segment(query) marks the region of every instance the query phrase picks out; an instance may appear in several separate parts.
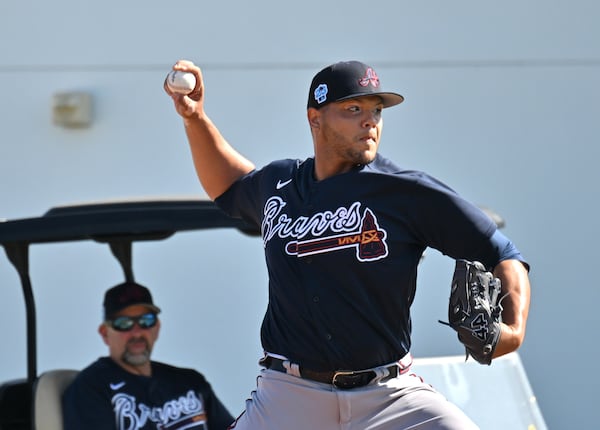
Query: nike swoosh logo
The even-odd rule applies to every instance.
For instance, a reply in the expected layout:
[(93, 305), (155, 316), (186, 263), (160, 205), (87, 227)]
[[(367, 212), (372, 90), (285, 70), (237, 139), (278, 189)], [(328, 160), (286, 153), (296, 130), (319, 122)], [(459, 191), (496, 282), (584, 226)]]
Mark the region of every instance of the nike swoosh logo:
[(278, 180), (277, 184), (276, 185), (276, 189), (278, 190), (284, 187), (289, 184), (292, 180), (293, 179), (288, 179), (290, 180), (284, 181)]
[(110, 383), (110, 388), (115, 391), (123, 387), (126, 383), (125, 381), (121, 381), (123, 382), (115, 383)]

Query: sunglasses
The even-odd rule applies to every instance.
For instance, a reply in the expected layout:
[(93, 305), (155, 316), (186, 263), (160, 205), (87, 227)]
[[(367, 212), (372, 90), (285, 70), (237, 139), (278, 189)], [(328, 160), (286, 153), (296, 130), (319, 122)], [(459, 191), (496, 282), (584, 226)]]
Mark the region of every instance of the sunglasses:
[(149, 329), (155, 326), (157, 322), (158, 318), (156, 313), (147, 313), (142, 315), (130, 317), (131, 316), (121, 316), (111, 320), (107, 320), (107, 322), (113, 329), (117, 331), (124, 332), (132, 330), (136, 323), (142, 329)]

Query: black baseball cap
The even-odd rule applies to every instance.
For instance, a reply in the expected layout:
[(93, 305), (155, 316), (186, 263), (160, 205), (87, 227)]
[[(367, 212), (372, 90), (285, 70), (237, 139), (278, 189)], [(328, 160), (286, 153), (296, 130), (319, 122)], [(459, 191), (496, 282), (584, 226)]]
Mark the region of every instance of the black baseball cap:
[(380, 80), (378, 76), (373, 68), (359, 61), (343, 61), (331, 65), (325, 68), (316, 74), (312, 81), (309, 92), (307, 108), (314, 108), (319, 109), (329, 103), (358, 97), (376, 95), (382, 97), (384, 108), (390, 107), (404, 102), (404, 97), (396, 93), (383, 91)]
[(144, 305), (154, 312), (159, 313), (161, 309), (154, 305), (150, 291), (145, 287), (137, 283), (131, 281), (127, 281), (113, 287), (106, 291), (103, 304), (105, 319), (109, 319), (119, 311), (131, 305)]

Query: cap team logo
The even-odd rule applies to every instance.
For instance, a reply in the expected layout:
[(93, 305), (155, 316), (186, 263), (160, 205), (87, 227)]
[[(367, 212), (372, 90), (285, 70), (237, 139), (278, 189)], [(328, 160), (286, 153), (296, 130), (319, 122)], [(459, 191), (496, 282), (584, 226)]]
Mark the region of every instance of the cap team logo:
[(359, 85), (363, 87), (367, 87), (369, 84), (376, 88), (379, 87), (380, 83), (379, 78), (374, 70), (370, 67), (368, 67), (366, 71), (364, 76), (359, 80)]
[(314, 91), (314, 97), (316, 101), (320, 104), (326, 101), (327, 99), (328, 90), (328, 86), (325, 84), (320, 84)]

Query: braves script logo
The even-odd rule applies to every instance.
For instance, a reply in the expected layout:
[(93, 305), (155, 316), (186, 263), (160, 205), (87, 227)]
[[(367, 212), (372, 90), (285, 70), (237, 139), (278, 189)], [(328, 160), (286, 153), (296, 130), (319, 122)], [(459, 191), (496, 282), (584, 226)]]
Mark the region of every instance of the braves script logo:
[(370, 67), (368, 67), (366, 71), (364, 76), (359, 80), (359, 85), (363, 86), (364, 87), (368, 86), (370, 84), (375, 88), (379, 87), (380, 83), (379, 79), (375, 71)]
[[(112, 401), (116, 418), (117, 428), (120, 430), (134, 430), (142, 428), (146, 425), (148, 421), (157, 423), (157, 428), (162, 429), (192, 428), (203, 429), (206, 418), (202, 401), (201, 401), (193, 390), (189, 390), (185, 396), (182, 396), (175, 400), (171, 400), (164, 403), (162, 407), (150, 407), (142, 403), (136, 405), (136, 398), (126, 393), (119, 393), (112, 397)], [(181, 428), (179, 424), (183, 422), (188, 423)]]
[[(349, 208), (339, 207), (335, 212), (327, 211), (317, 213), (310, 217), (300, 217), (293, 219), (281, 211), (287, 204), (279, 197), (275, 196), (268, 199), (264, 207), (264, 218), (262, 224), (263, 241), (265, 246), (275, 235), (283, 239), (290, 238), (296, 239), (288, 242), (285, 247), (286, 253), (300, 257), (350, 248), (356, 248), (356, 256), (359, 261), (372, 261), (384, 258), (388, 255), (388, 249), (386, 241), (387, 232), (379, 227), (376, 217), (370, 209), (366, 208), (361, 215), (360, 202), (354, 202)], [(312, 235), (313, 239), (301, 240), (308, 235)], [(330, 236), (325, 233), (335, 233)]]

